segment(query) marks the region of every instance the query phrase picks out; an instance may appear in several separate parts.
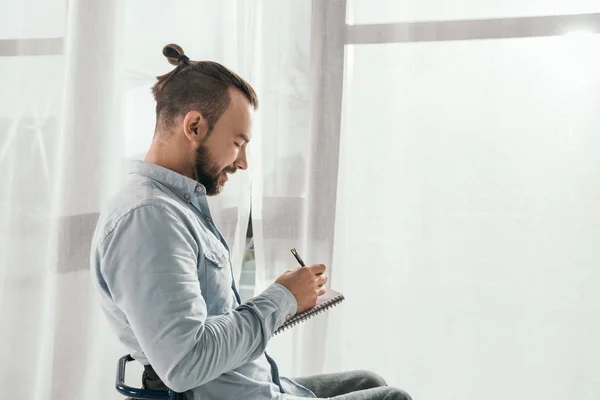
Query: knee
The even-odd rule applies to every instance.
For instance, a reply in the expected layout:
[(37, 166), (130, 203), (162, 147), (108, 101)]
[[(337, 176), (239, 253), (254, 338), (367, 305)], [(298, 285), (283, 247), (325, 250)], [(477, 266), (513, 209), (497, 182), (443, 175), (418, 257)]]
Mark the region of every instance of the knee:
[(384, 400), (412, 400), (411, 396), (406, 392), (400, 389), (396, 388), (390, 388), (389, 392), (388, 392), (384, 398)]
[(387, 386), (386, 382), (379, 374), (369, 371), (360, 371), (361, 381), (361, 389), (367, 389), (379, 387)]

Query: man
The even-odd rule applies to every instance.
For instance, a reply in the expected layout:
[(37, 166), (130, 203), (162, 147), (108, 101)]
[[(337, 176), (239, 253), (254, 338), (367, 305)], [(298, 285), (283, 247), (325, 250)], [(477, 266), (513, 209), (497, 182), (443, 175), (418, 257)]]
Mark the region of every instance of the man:
[(334, 397), (339, 400), (376, 399), (410, 399), (404, 392), (387, 386), (378, 375), (362, 371), (290, 380), (280, 376), (276, 362), (264, 352), (273, 333), (286, 319), (315, 305), (318, 296), (324, 293), (325, 266), (320, 264), (290, 270), (254, 299), (242, 304), (232, 276), (227, 244), (212, 221), (206, 197), (220, 193), (230, 174), (247, 168), (246, 147), (251, 138), (251, 123), (258, 101), (254, 90), (241, 78), (218, 63), (190, 61), (178, 45), (167, 45), (162, 52), (176, 68), (171, 72), (158, 78), (153, 90), (156, 103), (157, 121), (154, 139), (144, 161), (135, 164), (128, 183), (101, 214), (92, 243), (91, 266), (99, 289), (102, 307), (121, 341), (144, 366), (143, 385), (151, 389), (167, 388), (183, 393), (188, 400), (257, 399), (290, 399), (296, 397)]

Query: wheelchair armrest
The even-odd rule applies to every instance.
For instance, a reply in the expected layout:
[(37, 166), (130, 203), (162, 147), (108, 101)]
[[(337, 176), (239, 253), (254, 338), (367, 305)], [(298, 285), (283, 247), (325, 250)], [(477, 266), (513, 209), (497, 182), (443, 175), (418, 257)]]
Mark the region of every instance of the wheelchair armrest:
[(129, 354), (120, 358), (118, 362), (115, 386), (117, 391), (123, 395), (132, 397), (136, 399), (172, 400), (179, 400), (179, 394), (172, 391), (155, 390), (136, 388), (129, 386), (125, 384), (125, 376), (126, 364), (134, 360)]

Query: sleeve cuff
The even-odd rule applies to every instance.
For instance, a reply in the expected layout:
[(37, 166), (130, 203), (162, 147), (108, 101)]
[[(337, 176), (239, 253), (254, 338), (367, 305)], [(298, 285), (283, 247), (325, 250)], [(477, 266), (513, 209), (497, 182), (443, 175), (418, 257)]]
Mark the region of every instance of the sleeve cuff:
[(261, 293), (261, 295), (271, 301), (277, 306), (279, 313), (275, 329), (282, 325), (288, 319), (294, 316), (297, 310), (297, 302), (294, 296), (287, 288), (282, 285), (277, 283), (274, 283)]

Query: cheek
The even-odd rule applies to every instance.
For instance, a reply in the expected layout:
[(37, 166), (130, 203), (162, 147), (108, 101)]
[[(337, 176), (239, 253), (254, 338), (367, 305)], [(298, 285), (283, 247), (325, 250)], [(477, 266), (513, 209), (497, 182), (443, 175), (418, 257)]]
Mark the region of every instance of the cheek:
[(227, 167), (232, 165), (238, 156), (238, 152), (232, 140), (226, 139), (221, 139), (220, 137), (212, 143), (210, 143), (210, 138), (208, 145), (210, 150), (211, 168), (216, 172), (220, 172)]
[(226, 169), (232, 165), (233, 165), (236, 157), (236, 155), (232, 153), (222, 154), (218, 155), (212, 159), (211, 168), (212, 172), (216, 175), (222, 173)]
[(237, 159), (238, 155), (239, 152), (235, 146), (231, 145), (221, 153), (218, 162), (221, 167), (221, 168), (225, 168), (233, 164), (236, 159)]

